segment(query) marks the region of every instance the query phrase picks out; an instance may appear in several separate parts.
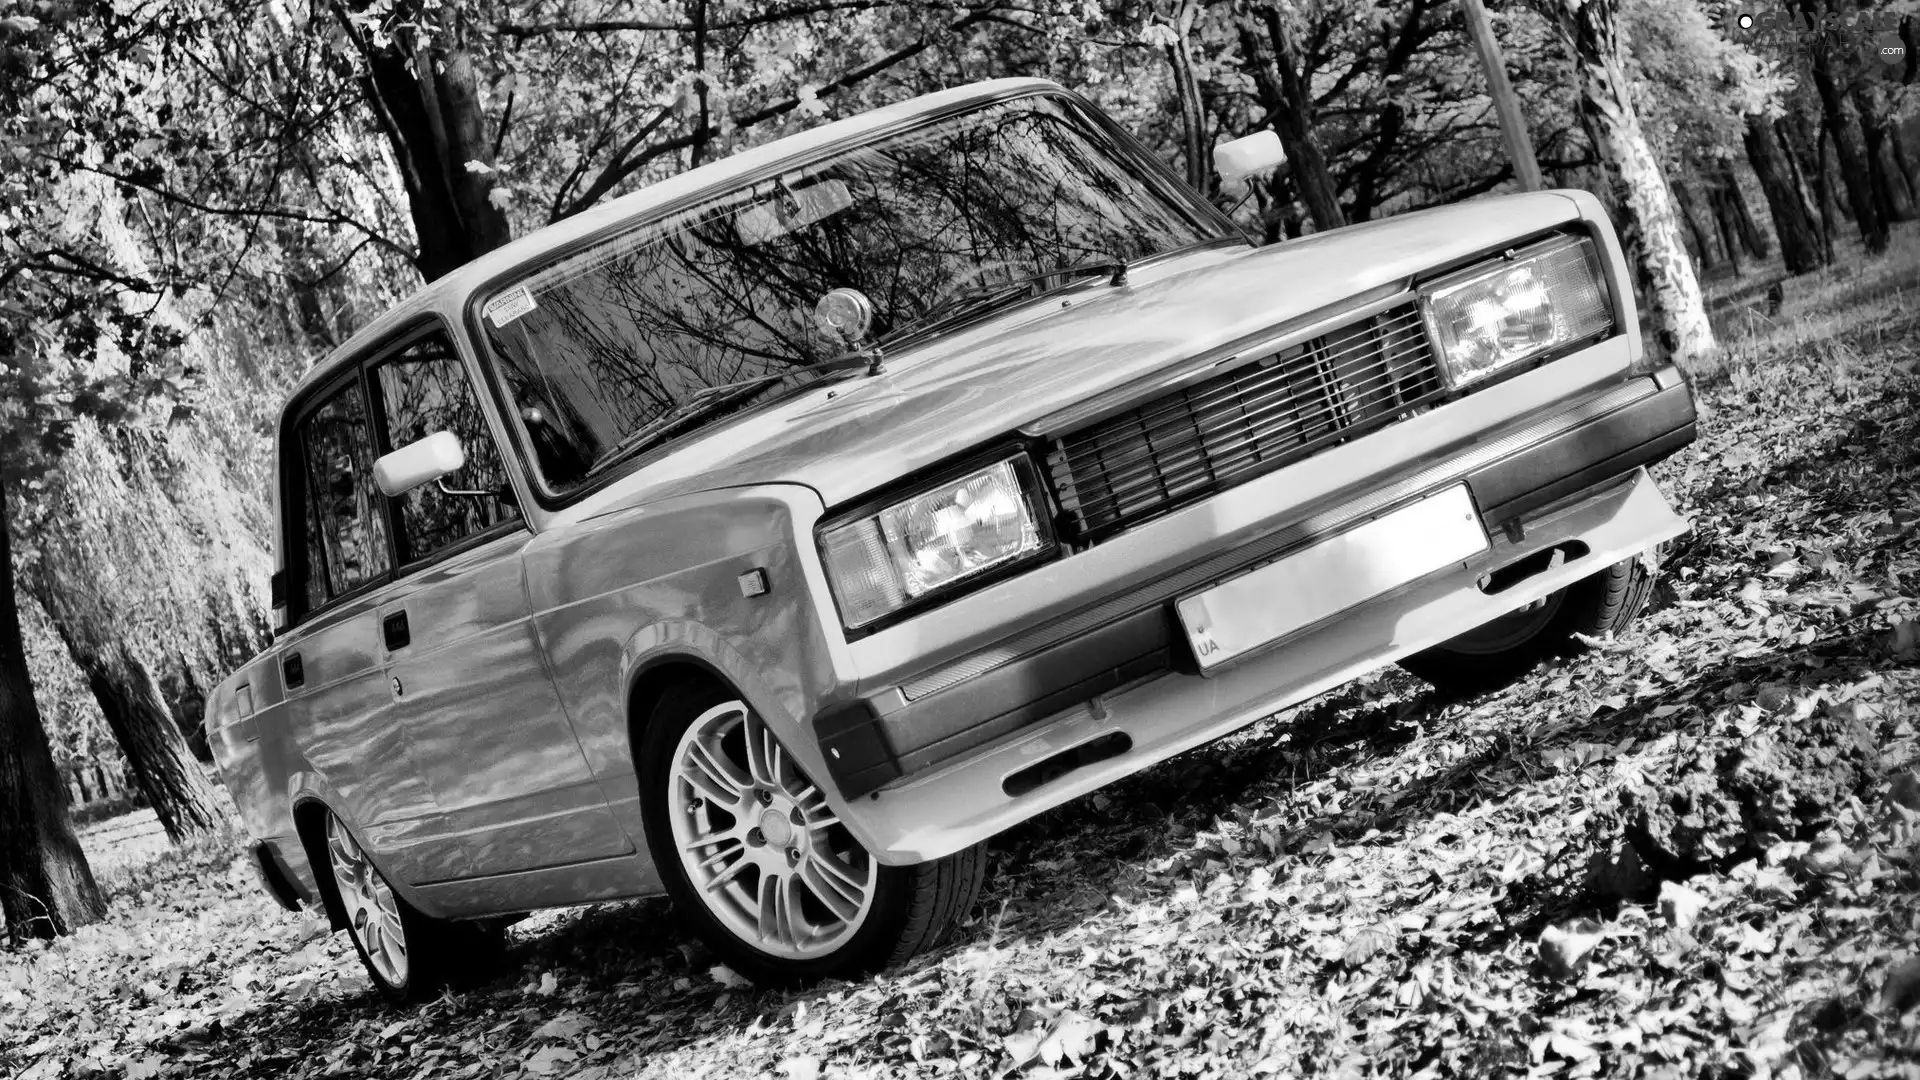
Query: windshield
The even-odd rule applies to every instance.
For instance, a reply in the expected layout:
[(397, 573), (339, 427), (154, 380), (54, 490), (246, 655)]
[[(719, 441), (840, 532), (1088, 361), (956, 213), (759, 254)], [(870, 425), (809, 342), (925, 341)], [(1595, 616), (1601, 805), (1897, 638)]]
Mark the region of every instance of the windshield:
[[(1234, 235), (1196, 199), (1149, 173), (1136, 155), (1064, 98), (1037, 96), (993, 104), (847, 150), (824, 162), (638, 227), (499, 290), (482, 307), (481, 323), (546, 488), (561, 493), (619, 454), (777, 394), (698, 398), (703, 389), (827, 360), (849, 345), (815, 325), (814, 306), (832, 289), (857, 289), (871, 306), (870, 338), (945, 320), (942, 305), (956, 296), (1085, 263), (1139, 259)], [(1032, 293), (1007, 289), (1007, 303)]]

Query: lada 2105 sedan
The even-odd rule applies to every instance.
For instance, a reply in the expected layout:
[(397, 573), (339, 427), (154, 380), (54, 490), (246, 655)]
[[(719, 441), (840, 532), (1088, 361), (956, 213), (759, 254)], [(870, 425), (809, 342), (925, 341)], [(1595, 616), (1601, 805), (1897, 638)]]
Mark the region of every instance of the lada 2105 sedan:
[[(1677, 371), (1645, 359), (1622, 251), (1598, 201), (1577, 190), (1489, 198), (1260, 247), (1086, 100), (1044, 80), (999, 80), (939, 93), (823, 126), (708, 164), (521, 239), (423, 288), (313, 369), (290, 396), (278, 428), (276, 641), (211, 696), (208, 726), (268, 887), (284, 904), (320, 904), (393, 997), (433, 987), (515, 912), (664, 892), (728, 964), (757, 978), (812, 978), (896, 961), (942, 942), (977, 897), (986, 840), (1031, 816), (1394, 661), (1438, 683), (1474, 687), (1514, 676), (1575, 634), (1617, 631), (1645, 599), (1647, 552), (1685, 529), (1644, 468), (1695, 437), (1694, 405)], [(1260, 138), (1224, 146), (1222, 168), (1250, 170), (1267, 154)]]

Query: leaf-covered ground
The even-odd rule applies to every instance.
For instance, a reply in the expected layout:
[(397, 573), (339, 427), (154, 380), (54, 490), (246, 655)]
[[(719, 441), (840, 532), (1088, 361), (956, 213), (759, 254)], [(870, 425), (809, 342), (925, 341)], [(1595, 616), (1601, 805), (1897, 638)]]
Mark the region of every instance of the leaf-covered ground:
[(957, 946), (899, 971), (790, 993), (748, 988), (691, 944), (664, 903), (644, 902), (546, 915), (516, 927), (509, 968), (494, 981), (403, 1012), (378, 1003), (344, 940), (270, 905), (236, 861), (232, 838), (113, 867), (113, 919), (48, 948), (0, 957), (0, 1072), (35, 1077), (990, 1076), (1915, 1076), (1920, 1069), (1920, 482), (1920, 320), (1909, 314), (1917, 255), (1910, 237), (1899, 259), (1790, 285), (1788, 309), (1771, 321), (1730, 296), (1719, 321), (1735, 352), (1727, 373), (1702, 390), (1703, 439), (1660, 469), (1663, 482), (1697, 527), (1669, 554), (1662, 586), (1636, 630), (1485, 699), (1441, 702), (1410, 677), (1388, 672), (1038, 819), (1000, 839), (983, 904)]

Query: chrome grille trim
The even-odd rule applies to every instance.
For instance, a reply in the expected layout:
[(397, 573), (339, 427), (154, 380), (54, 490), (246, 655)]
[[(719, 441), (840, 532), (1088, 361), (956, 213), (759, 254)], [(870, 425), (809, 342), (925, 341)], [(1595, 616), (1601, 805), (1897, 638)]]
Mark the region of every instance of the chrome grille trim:
[(1127, 587), (1122, 594), (1040, 625), (903, 682), (900, 688), (907, 701), (928, 696), (1040, 651), (1110, 621), (1169, 600), (1242, 567), (1254, 565), (1316, 535), (1335, 531), (1439, 484), (1456, 480), (1535, 442), (1542, 441), (1659, 392), (1659, 385), (1652, 378), (1637, 379), (1597, 392), (1563, 410), (1419, 470), (1388, 485), (1294, 521), (1275, 532), (1158, 579)]
[(1063, 508), (1061, 527), (1072, 539), (1093, 541), (1210, 492), (1222, 490), (1352, 436), (1357, 428), (1386, 424), (1444, 395), (1446, 387), (1430, 347), (1417, 304), (1404, 302), (1175, 390), (1053, 440), (1047, 459), (1048, 475)]

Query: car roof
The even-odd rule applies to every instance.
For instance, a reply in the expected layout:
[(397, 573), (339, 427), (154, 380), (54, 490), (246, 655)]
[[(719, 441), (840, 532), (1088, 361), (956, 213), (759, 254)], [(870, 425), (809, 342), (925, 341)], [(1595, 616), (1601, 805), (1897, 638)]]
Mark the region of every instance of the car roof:
[(973, 102), (1063, 88), (1051, 80), (1036, 78), (1004, 78), (973, 83), (927, 94), (792, 134), (688, 170), (529, 233), (462, 266), (413, 292), (329, 353), (302, 376), (287, 401), (337, 373), (368, 345), (430, 312), (454, 310), (467, 294), (515, 267), (535, 263), (580, 239), (651, 215), (670, 207), (726, 190), (785, 159), (805, 156), (836, 143), (857, 143), (890, 129), (908, 126), (924, 117)]

